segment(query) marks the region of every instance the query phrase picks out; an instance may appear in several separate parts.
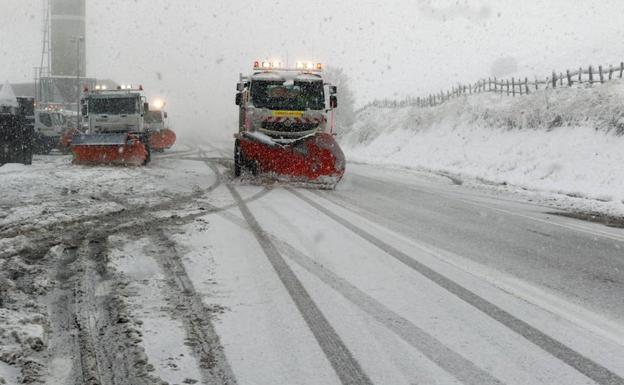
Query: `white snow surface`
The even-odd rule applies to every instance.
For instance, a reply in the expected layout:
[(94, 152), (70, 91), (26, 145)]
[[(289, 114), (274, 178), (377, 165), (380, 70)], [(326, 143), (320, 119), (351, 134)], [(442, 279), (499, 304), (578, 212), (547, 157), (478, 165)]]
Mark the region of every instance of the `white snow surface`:
[(510, 97), (492, 94), (473, 95), (453, 100), (435, 108), (404, 107), (400, 108), (367, 107), (359, 112), (355, 126), (341, 134), (341, 142), (349, 161), (429, 170), (462, 178), (469, 178), (546, 193), (585, 198), (602, 202), (601, 208), (612, 213), (624, 214), (624, 108), (624, 81), (614, 81), (607, 84), (590, 88), (565, 88), (535, 92), (527, 96)]

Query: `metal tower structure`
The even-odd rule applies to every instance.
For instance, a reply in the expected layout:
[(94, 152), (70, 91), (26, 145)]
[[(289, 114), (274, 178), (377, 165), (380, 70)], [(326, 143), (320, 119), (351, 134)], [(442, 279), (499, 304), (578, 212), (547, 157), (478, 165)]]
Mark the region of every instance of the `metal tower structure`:
[(44, 0), (43, 5), (43, 19), (44, 21), (43, 30), (42, 49), (40, 65), (36, 70), (35, 88), (36, 92), (35, 96), (38, 103), (42, 102), (46, 103), (50, 101), (49, 99), (53, 92), (50, 88), (50, 82), (43, 82), (42, 79), (49, 78), (51, 74), (50, 72), (51, 64), (51, 21), (50, 23), (51, 15), (51, 0)]
[(40, 67), (36, 71), (36, 98), (40, 108), (52, 108), (75, 111), (79, 109), (79, 100), (83, 84), (92, 85), (96, 80), (86, 78), (86, 52), (85, 45), (86, 23), (86, 0), (44, 0), (44, 24)]
[(51, 0), (51, 50), (52, 54), (51, 67), (51, 75), (55, 77), (69, 76), (74, 77), (78, 75), (85, 78), (86, 72), (86, 51), (83, 47), (76, 47), (75, 38), (85, 38), (86, 30), (86, 0)]

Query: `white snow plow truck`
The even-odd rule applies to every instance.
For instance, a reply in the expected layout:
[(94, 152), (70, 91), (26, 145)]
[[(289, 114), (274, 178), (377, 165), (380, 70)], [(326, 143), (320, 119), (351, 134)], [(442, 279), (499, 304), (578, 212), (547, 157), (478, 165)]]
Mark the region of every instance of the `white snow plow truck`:
[(74, 135), (71, 141), (71, 148), (74, 158), (74, 164), (91, 165), (109, 165), (136, 166), (147, 164), (150, 160), (149, 132), (146, 128), (144, 121), (145, 114), (149, 111), (149, 105), (143, 93), (143, 87), (134, 88), (130, 85), (119, 86), (114, 90), (109, 90), (103, 85), (96, 85), (94, 90), (86, 89), (82, 102), (82, 113), (88, 124), (87, 133)]

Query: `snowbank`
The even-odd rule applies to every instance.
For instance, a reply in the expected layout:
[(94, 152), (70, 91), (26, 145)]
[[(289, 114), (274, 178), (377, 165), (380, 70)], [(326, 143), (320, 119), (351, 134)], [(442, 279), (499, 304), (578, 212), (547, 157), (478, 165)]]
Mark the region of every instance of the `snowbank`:
[(359, 112), (355, 126), (342, 134), (340, 139), (349, 160), (368, 163), (428, 169), (537, 190), (608, 201), (621, 205), (624, 197), (624, 82), (618, 81), (589, 89), (581, 88), (547, 90), (516, 98), (492, 94), (474, 95), (450, 101), (438, 107), (421, 109), (416, 107), (392, 108), (367, 107)]

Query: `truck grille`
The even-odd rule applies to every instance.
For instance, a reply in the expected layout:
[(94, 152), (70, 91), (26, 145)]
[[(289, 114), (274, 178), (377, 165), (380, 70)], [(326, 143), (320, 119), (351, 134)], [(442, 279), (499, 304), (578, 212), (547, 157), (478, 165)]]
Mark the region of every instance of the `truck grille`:
[(319, 123), (312, 123), (314, 122), (306, 123), (303, 122), (299, 123), (294, 123), (288, 124), (288, 122), (262, 122), (262, 128), (273, 131), (286, 132), (292, 132), (290, 133), (313, 130), (318, 127)]

